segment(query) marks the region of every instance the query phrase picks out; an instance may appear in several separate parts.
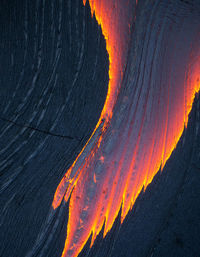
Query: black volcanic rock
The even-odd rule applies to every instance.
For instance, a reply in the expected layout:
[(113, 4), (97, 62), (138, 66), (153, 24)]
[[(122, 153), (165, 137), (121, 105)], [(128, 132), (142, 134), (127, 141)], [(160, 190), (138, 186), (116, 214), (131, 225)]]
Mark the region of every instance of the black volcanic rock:
[[(1, 66), (0, 73), (0, 191), (0, 257), (23, 257), (34, 245), (37, 238), (40, 234), (41, 229), (45, 224), (55, 191), (63, 175), (79, 153), (95, 127), (101, 112), (107, 92), (108, 78), (108, 57), (105, 46), (105, 41), (95, 18), (92, 19), (89, 4), (85, 8), (82, 2), (73, 0), (59, 1), (8, 0), (0, 2), (0, 44), (1, 48), (0, 57)], [(51, 226), (47, 227), (47, 234), (56, 233), (51, 246), (47, 249), (37, 249), (36, 252), (47, 256), (60, 256), (63, 248), (66, 235), (67, 215), (67, 206), (66, 209), (59, 212), (51, 222)], [(59, 224), (55, 229), (55, 221), (59, 216)], [(39, 246), (42, 248), (46, 236)]]

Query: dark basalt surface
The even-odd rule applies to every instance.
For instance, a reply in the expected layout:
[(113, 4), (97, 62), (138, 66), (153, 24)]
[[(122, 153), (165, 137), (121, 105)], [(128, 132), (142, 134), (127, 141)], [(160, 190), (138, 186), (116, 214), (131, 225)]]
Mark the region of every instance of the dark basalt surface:
[[(105, 41), (95, 19), (91, 17), (88, 2), (85, 9), (81, 0), (56, 0), (48, 1), (38, 0), (34, 1), (26, 0), (2, 0), (0, 4), (0, 44), (1, 48), (0, 57), (0, 110), (0, 257), (46, 256), (57, 257), (61, 256), (66, 236), (68, 210), (67, 206), (60, 208), (52, 215), (49, 211), (55, 191), (67, 168), (69, 168), (89, 137), (98, 120), (106, 97), (108, 81), (108, 57), (105, 46)], [(98, 237), (93, 247), (89, 250), (89, 241), (79, 256), (84, 257), (200, 257), (200, 128), (200, 96), (197, 95), (189, 118), (189, 122), (177, 146), (162, 172), (158, 173), (145, 192), (142, 192), (122, 225), (119, 216), (110, 232), (104, 240), (101, 233)], [(176, 0), (175, 8), (181, 4), (185, 8), (192, 8), (193, 1), (182, 1)]]
[[(0, 74), (0, 256), (19, 257), (25, 256), (28, 251), (32, 248), (47, 217), (55, 191), (61, 179), (67, 170), (83, 147), (95, 127), (101, 112), (107, 92), (108, 78), (108, 57), (105, 47), (105, 41), (96, 20), (91, 18), (89, 5), (85, 8), (81, 1), (68, 0), (64, 1), (25, 1), (8, 0), (0, 2), (0, 44), (1, 48), (0, 57), (1, 67)], [(61, 256), (66, 235), (67, 213), (67, 207), (61, 215), (58, 226), (53, 239), (52, 246), (48, 248), (48, 253), (44, 252), (42, 256)], [(53, 224), (49, 229), (49, 234), (52, 233)]]

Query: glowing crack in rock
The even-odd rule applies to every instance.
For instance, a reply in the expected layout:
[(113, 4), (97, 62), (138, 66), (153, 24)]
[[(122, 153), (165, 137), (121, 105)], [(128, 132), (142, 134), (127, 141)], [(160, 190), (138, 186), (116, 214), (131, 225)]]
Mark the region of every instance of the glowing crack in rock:
[[(126, 61), (129, 34), (131, 19), (126, 17), (129, 6), (129, 0), (121, 5), (122, 1), (106, 0), (89, 0), (91, 11), (96, 17), (106, 41), (106, 46), (109, 57), (109, 81), (107, 97), (98, 123), (89, 140), (61, 181), (56, 191), (52, 205), (55, 210), (61, 203), (64, 197), (66, 203), (69, 199), (69, 216), (67, 228), (67, 236), (62, 256), (77, 257), (91, 235), (91, 247), (104, 224), (104, 237), (112, 227), (121, 207), (121, 223), (133, 205), (142, 188), (146, 188), (160, 168), (162, 169), (176, 145), (187, 123), (189, 113), (191, 109), (195, 94), (200, 88), (199, 76), (200, 64), (199, 59), (194, 57), (194, 53), (188, 50), (189, 54), (183, 57), (189, 62), (180, 64), (182, 41), (174, 43), (169, 37), (169, 45), (164, 49), (157, 47), (164, 36), (165, 25), (161, 30), (154, 28), (149, 32), (148, 28), (145, 36), (151, 37), (151, 42), (154, 47), (151, 51), (141, 54), (141, 71), (137, 77), (135, 72), (125, 71), (123, 65)], [(172, 47), (178, 58), (174, 62), (174, 66), (170, 67), (165, 59), (161, 63), (159, 56), (160, 51), (164, 51), (163, 55), (173, 59)], [(167, 71), (154, 79), (152, 74), (159, 69)], [(128, 56), (134, 60), (134, 51)], [(165, 78), (163, 84), (159, 83), (163, 75)], [(127, 88), (122, 93), (120, 88)], [(126, 72), (130, 74), (126, 80)], [(195, 57), (200, 55), (197, 51)], [(132, 18), (137, 21), (137, 17)]]

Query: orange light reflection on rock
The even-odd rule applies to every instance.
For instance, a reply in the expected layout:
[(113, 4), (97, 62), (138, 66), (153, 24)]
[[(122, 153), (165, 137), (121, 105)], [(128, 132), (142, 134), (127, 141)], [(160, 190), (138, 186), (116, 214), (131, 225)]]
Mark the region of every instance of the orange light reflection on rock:
[[(121, 41), (119, 19), (114, 11), (116, 9), (111, 5), (114, 1), (100, 0), (89, 0), (91, 8), (92, 15), (95, 14), (98, 24), (101, 25), (102, 31), (106, 41), (106, 48), (109, 55), (109, 81), (107, 97), (98, 123), (90, 138), (60, 183), (55, 194), (52, 206), (55, 209), (59, 206), (63, 198), (68, 201), (71, 193), (69, 209), (69, 219), (67, 229), (67, 237), (62, 255), (62, 257), (77, 257), (92, 234), (91, 247), (104, 224), (104, 237), (112, 227), (121, 207), (122, 208), (121, 221), (122, 222), (133, 205), (142, 188), (146, 188), (160, 168), (163, 168), (166, 162), (175, 148), (188, 121), (188, 116), (191, 109), (195, 94), (200, 89), (199, 76), (200, 65), (197, 63), (192, 67), (188, 77), (185, 81), (184, 90), (180, 91), (174, 92), (175, 98), (177, 98), (176, 111), (173, 116), (170, 107), (169, 98), (170, 100), (169, 88), (166, 88), (166, 94), (164, 94), (164, 104), (167, 104), (167, 108), (164, 108), (162, 123), (160, 128), (158, 118), (154, 123), (149, 131), (148, 124), (145, 128), (145, 110), (149, 107), (144, 103), (144, 114), (138, 127), (136, 139), (132, 146), (128, 148), (125, 146), (130, 145), (129, 141), (135, 128), (135, 121), (131, 122), (130, 131), (124, 143), (125, 148), (119, 153), (116, 147), (112, 153), (112, 162), (107, 166), (106, 157), (99, 151), (101, 144), (104, 132), (113, 115), (113, 110), (118, 93), (120, 83), (123, 72), (122, 64), (124, 60), (122, 55), (123, 45)], [(101, 185), (98, 181), (98, 167), (107, 170)], [(142, 154), (145, 143), (147, 148), (146, 154)], [(94, 159), (95, 154), (100, 163), (96, 163)], [(87, 211), (92, 205), (95, 209), (89, 212)], [(112, 187), (109, 192), (107, 190), (108, 186)], [(118, 160), (116, 167), (114, 160)], [(145, 136), (142, 135), (146, 128)], [(88, 224), (83, 224), (85, 219)], [(83, 0), (84, 6), (87, 0)], [(122, 171), (126, 171), (125, 177)]]
[[(124, 42), (126, 40), (126, 36), (121, 35), (123, 39), (119, 40), (119, 33), (125, 34), (126, 30), (123, 28), (122, 21), (119, 20), (116, 12), (115, 14), (116, 9), (114, 5), (119, 1), (89, 0), (92, 16), (95, 14), (96, 19), (102, 30), (102, 33), (106, 41), (106, 48), (109, 58), (109, 79), (108, 90), (106, 100), (98, 122), (91, 136), (82, 150), (77, 157), (74, 162), (61, 181), (55, 193), (52, 205), (55, 210), (60, 205), (63, 198), (67, 201), (73, 189), (73, 194), (70, 201), (69, 218), (70, 222), (68, 222), (67, 231), (67, 238), (62, 256), (78, 256), (92, 232), (92, 238), (91, 247), (102, 227), (105, 220), (104, 215), (99, 219), (95, 217), (95, 213), (89, 218), (92, 220), (92, 224), (87, 224), (87, 228), (83, 228), (84, 231), (82, 237), (76, 243), (76, 238), (74, 236), (76, 228), (75, 223), (81, 231), (81, 220), (76, 219), (82, 215), (79, 212), (77, 205), (74, 208), (75, 201), (79, 200), (81, 203), (80, 190), (76, 196), (76, 185), (79, 184), (84, 183), (79, 177), (85, 175), (84, 179), (86, 180), (89, 175), (84, 173), (87, 169), (87, 166), (91, 163), (96, 151), (100, 146), (102, 139), (103, 132), (105, 131), (109, 121), (112, 117), (113, 108), (118, 94), (120, 83), (123, 73), (124, 50), (122, 55), (122, 51)], [(74, 166), (80, 164), (77, 164), (81, 155), (83, 155), (85, 150), (87, 150), (88, 155), (85, 160), (84, 164), (81, 163), (75, 174), (72, 174)], [(101, 212), (101, 204), (104, 200), (104, 195), (98, 199), (98, 208), (95, 212)], [(92, 146), (91, 139), (95, 141), (94, 146), (89, 153), (87, 149), (89, 142)], [(71, 211), (72, 209), (76, 208), (76, 215), (72, 215)], [(94, 184), (96, 184), (96, 176), (93, 175)], [(103, 164), (104, 158), (105, 157), (101, 156), (100, 159)], [(98, 136), (98, 130), (102, 131), (100, 136)], [(105, 185), (109, 182), (105, 178)], [(83, 4), (86, 5), (86, 0), (83, 0)], [(125, 25), (129, 28), (129, 24)], [(86, 202), (84, 206), (88, 206)], [(94, 139), (96, 134), (96, 139)]]

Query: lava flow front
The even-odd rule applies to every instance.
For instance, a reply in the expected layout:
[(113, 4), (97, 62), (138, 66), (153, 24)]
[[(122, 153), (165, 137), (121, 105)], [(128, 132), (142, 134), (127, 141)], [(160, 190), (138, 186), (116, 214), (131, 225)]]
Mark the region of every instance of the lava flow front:
[[(109, 57), (109, 79), (108, 92), (104, 107), (97, 125), (89, 140), (61, 181), (56, 191), (52, 205), (55, 210), (61, 203), (63, 198), (69, 202), (69, 216), (67, 230), (67, 237), (62, 256), (78, 256), (91, 235), (91, 247), (104, 224), (104, 236), (109, 232), (121, 208), (121, 222), (125, 218), (143, 187), (146, 188), (160, 168), (162, 169), (177, 143), (187, 123), (189, 114), (195, 94), (200, 88), (199, 77), (200, 64), (198, 56), (199, 35), (196, 35), (197, 24), (192, 21), (187, 10), (181, 10), (177, 17), (169, 20), (168, 18), (171, 14), (171, 3), (160, 4), (161, 0), (154, 3), (142, 2), (149, 12), (141, 12), (140, 0), (130, 5), (130, 1), (98, 0), (89, 0), (91, 11), (96, 17), (106, 41), (106, 46)], [(182, 28), (178, 26), (183, 23)], [(176, 24), (173, 19), (177, 20)]]

